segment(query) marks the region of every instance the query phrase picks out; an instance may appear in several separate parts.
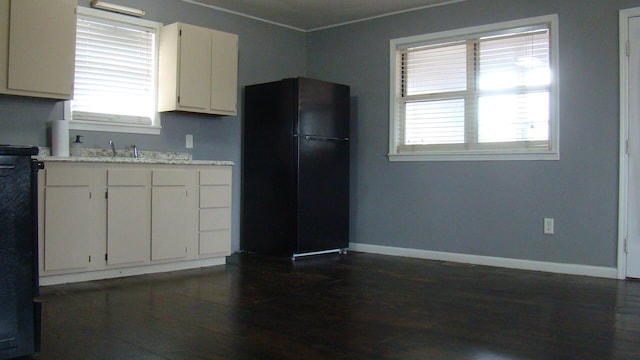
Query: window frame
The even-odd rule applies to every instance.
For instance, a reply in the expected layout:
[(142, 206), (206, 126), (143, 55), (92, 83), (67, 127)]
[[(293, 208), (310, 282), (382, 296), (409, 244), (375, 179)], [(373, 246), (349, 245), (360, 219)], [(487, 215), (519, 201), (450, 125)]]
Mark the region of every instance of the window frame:
[[(400, 38), (390, 40), (390, 76), (389, 148), (388, 157), (389, 161), (465, 161), (476, 160), (480, 161), (503, 160), (559, 160), (560, 149), (559, 144), (559, 53), (558, 14), (548, 15), (491, 24)], [(428, 151), (408, 151), (400, 152), (399, 147), (399, 128), (401, 120), (398, 115), (399, 79), (398, 62), (400, 58), (399, 53), (407, 47), (458, 41), (463, 41), (484, 36), (511, 32), (538, 26), (548, 23), (549, 31), (549, 62), (551, 69), (551, 81), (549, 99), (549, 136), (550, 148), (543, 150), (515, 150), (511, 149), (471, 150), (458, 149), (460, 150), (439, 149)]]
[(154, 82), (153, 86), (154, 92), (153, 106), (154, 110), (150, 125), (142, 124), (130, 124), (114, 121), (112, 122), (106, 121), (77, 120), (72, 117), (71, 100), (64, 102), (64, 119), (69, 121), (69, 126), (70, 130), (102, 131), (109, 132), (144, 134), (159, 135), (161, 131), (161, 118), (160, 114), (157, 110), (158, 98), (158, 81), (159, 69), (158, 62), (159, 58), (160, 30), (163, 24), (158, 22), (147, 20), (125, 15), (78, 6), (77, 11), (78, 17), (83, 16), (100, 19), (152, 29), (155, 31), (155, 43), (154, 47), (155, 51)]

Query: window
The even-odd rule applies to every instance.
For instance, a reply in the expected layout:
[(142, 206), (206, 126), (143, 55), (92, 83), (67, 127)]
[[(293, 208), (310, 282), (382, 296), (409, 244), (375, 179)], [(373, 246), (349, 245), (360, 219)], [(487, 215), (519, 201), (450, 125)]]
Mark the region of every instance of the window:
[(557, 15), (548, 16), (408, 38), (391, 40), (391, 99), (389, 160), (555, 160), (559, 159), (557, 81)]
[(157, 35), (161, 24), (127, 16), (78, 7), (75, 65), (74, 94), (67, 116), (70, 116), (70, 127), (73, 129), (158, 134), (160, 129), (159, 116), (157, 112)]

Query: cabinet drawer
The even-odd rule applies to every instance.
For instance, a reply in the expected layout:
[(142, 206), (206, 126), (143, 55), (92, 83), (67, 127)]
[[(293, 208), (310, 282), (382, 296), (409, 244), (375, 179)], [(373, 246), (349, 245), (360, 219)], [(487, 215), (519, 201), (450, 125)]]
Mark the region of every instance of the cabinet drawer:
[(230, 167), (225, 167), (221, 166), (213, 169), (200, 171), (199, 178), (199, 185), (230, 185), (232, 175)]
[(136, 170), (126, 169), (128, 170), (120, 169), (115, 170), (111, 169), (107, 171), (107, 186), (140, 186), (149, 185), (150, 181), (150, 172), (147, 170)]
[(154, 170), (152, 176), (152, 186), (186, 186), (186, 175), (184, 171), (178, 170)]
[(201, 232), (199, 235), (199, 254), (204, 255), (208, 254), (223, 253), (230, 253), (231, 250), (230, 245), (231, 241), (230, 230), (224, 229), (226, 230), (221, 230)]
[(200, 186), (200, 198), (199, 200), (200, 204), (199, 208), (208, 208), (231, 207), (231, 193), (230, 186), (226, 185), (221, 185), (219, 186)]
[(92, 170), (89, 168), (77, 168), (63, 167), (61, 168), (53, 167), (51, 168), (46, 168), (45, 179), (46, 186), (89, 186), (92, 182)]
[(229, 208), (213, 208), (211, 209), (201, 209), (199, 213), (199, 230), (204, 231), (230, 229), (231, 221), (231, 216)]

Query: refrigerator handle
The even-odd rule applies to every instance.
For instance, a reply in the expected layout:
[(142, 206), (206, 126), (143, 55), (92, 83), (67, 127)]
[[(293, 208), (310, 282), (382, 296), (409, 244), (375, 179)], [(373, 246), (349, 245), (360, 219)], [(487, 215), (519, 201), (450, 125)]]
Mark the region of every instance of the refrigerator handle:
[(318, 141), (347, 141), (350, 139), (347, 137), (343, 138), (331, 137), (327, 137), (313, 136), (305, 135), (304, 138), (305, 140)]

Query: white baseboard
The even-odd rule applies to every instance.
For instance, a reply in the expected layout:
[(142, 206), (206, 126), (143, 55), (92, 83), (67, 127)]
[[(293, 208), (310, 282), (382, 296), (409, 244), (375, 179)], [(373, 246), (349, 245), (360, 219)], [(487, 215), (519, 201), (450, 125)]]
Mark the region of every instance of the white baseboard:
[(430, 260), (454, 262), (468, 264), (536, 271), (565, 274), (617, 279), (618, 277), (618, 272), (616, 268), (603, 267), (573, 264), (557, 263), (527, 260), (462, 254), (403, 248), (383, 246), (369, 244), (357, 243), (351, 242), (349, 248), (352, 251), (424, 259)]
[(184, 270), (222, 265), (226, 264), (226, 257), (220, 257), (218, 258), (204, 259), (163, 264), (159, 264), (125, 268), (91, 271), (81, 273), (60, 275), (40, 276), (39, 281), (41, 286), (97, 280), (138, 275)]

